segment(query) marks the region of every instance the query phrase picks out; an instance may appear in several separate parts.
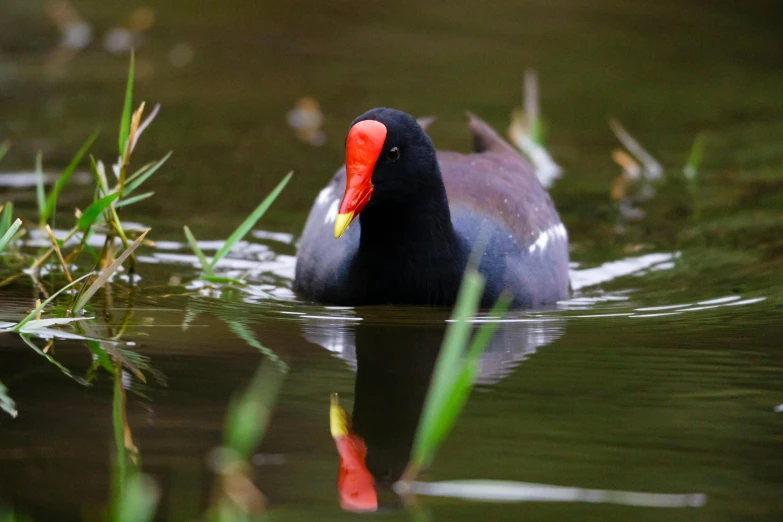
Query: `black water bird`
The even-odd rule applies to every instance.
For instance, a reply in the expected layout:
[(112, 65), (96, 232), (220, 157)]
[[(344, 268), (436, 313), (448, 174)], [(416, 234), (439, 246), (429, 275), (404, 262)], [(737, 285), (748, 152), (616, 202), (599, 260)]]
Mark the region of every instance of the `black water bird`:
[(300, 240), (293, 291), (306, 299), (336, 305), (400, 304), (453, 306), (461, 280), (477, 238), (485, 245), (478, 269), (487, 280), (481, 304), (490, 305), (504, 289), (513, 293), (513, 307), (526, 307), (555, 301), (568, 296), (568, 236), (549, 195), (538, 180), (531, 165), (481, 120), (471, 115), (469, 125), (473, 140), (474, 153), (436, 152), (428, 135), (414, 117), (395, 109), (375, 108), (358, 117), (351, 126), (346, 139), (346, 163), (317, 197)]

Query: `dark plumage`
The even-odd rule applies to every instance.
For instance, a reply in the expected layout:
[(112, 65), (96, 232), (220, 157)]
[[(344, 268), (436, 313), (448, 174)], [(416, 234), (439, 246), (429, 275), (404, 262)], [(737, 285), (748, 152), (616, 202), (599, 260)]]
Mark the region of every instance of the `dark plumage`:
[[(350, 149), (363, 147), (373, 152), (371, 186), (367, 178), (365, 185), (372, 192), (366, 206), (358, 205), (358, 215), (339, 240), (332, 237), (338, 210), (344, 223), (353, 213), (348, 192), (342, 206), (340, 202), (346, 187), (346, 167), (342, 167), (318, 196), (308, 218), (299, 245), (294, 290), (299, 296), (321, 302), (342, 305), (394, 304), (453, 305), (473, 245), (481, 233), (487, 244), (479, 268), (487, 281), (482, 304), (491, 304), (505, 288), (513, 292), (515, 307), (530, 306), (555, 301), (568, 295), (568, 237), (549, 195), (537, 179), (530, 165), (480, 119), (470, 115), (470, 126), (475, 153), (465, 155), (452, 152), (436, 152), (425, 130), (409, 114), (381, 107), (370, 111), (353, 121), (347, 142), (351, 178), (360, 178), (354, 157)], [(380, 130), (379, 152), (370, 145), (377, 127), (385, 127), (386, 133)], [(357, 137), (365, 128), (370, 134)]]

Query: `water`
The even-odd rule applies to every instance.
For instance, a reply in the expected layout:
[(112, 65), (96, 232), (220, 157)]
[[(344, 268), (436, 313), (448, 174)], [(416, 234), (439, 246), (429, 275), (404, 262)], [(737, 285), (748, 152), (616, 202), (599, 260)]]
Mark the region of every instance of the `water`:
[[(184, 519), (208, 500), (212, 479), (206, 456), (220, 443), (227, 400), (252, 376), (261, 356), (228, 325), (239, 322), (291, 366), (253, 472), (274, 519), (339, 520), (355, 517), (340, 510), (335, 485), (337, 454), (328, 429), (328, 395), (338, 392), (370, 446), (372, 470), (392, 476), (402, 463), (448, 311), (392, 308), (333, 309), (298, 301), (290, 291), (297, 235), (313, 200), (341, 161), (344, 131), (354, 116), (373, 106), (387, 105), (438, 118), (429, 130), (438, 148), (468, 150), (464, 108), (504, 131), (512, 106), (519, 105), (522, 71), (529, 66), (538, 71), (548, 149), (565, 171), (551, 190), (570, 235), (575, 293), (569, 302), (510, 315), (483, 360), (478, 386), (426, 479), (498, 479), (595, 489), (706, 495), (704, 508), (669, 509), (581, 503), (492, 504), (422, 497), (419, 502), (433, 520), (780, 520), (783, 513), (782, 375), (783, 227), (783, 56), (775, 3), (632, 2), (519, 2), (369, 5), (354, 4), (260, 6), (248, 0), (159, 2), (138, 51), (137, 101), (160, 102), (164, 109), (139, 146), (137, 162), (176, 152), (152, 182), (156, 196), (132, 208), (123, 218), (152, 228), (157, 247), (142, 250), (138, 291), (118, 281), (110, 299), (99, 296), (92, 332), (103, 339), (127, 325), (123, 346), (149, 358), (146, 385), (133, 378), (127, 400), (128, 420), (145, 469), (164, 491), (158, 518)], [(104, 129), (93, 152), (111, 159), (128, 57), (103, 49), (108, 29), (128, 23), (131, 7), (86, 0), (75, 5), (92, 28), (92, 44), (70, 57), (56, 50), (59, 36), (39, 2), (8, 0), (0, 8), (0, 137), (15, 142), (1, 172), (29, 172), (36, 150), (43, 149), (46, 166), (56, 172), (97, 125)], [(85, 388), (31, 350), (16, 335), (0, 334), (0, 378), (18, 405), (18, 419), (0, 415), (0, 500), (39, 520), (98, 520), (109, 496), (113, 382), (103, 371)], [(195, 260), (184, 245), (180, 226), (187, 223), (212, 251), (289, 169), (297, 175), (254, 233), (220, 270), (231, 276), (249, 271), (249, 288), (216, 292), (193, 283)], [(609, 194), (619, 170), (609, 155), (619, 145), (606, 124), (610, 116), (618, 119), (665, 167), (652, 197), (640, 198), (622, 210)], [(297, 138), (285, 116), (306, 95), (320, 101), (326, 144), (318, 148)], [(16, 321), (41, 293), (25, 276), (0, 290), (0, 321)], [(93, 361), (82, 341), (64, 339), (54, 341), (55, 359), (81, 379)], [(696, 189), (689, 189), (681, 174), (690, 146), (699, 131), (708, 139)], [(28, 218), (34, 213), (34, 191), (22, 185), (0, 189)], [(384, 490), (380, 499), (387, 519), (410, 519), (396, 495)], [(61, 199), (61, 209), (84, 206), (89, 190), (75, 181)]]

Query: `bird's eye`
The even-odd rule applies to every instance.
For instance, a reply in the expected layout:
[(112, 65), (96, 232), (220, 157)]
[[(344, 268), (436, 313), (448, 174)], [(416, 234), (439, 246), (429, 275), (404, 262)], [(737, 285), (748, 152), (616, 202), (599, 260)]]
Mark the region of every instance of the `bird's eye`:
[(400, 157), (400, 151), (398, 147), (393, 147), (387, 152), (386, 156), (386, 160), (389, 162), (393, 162), (397, 161)]

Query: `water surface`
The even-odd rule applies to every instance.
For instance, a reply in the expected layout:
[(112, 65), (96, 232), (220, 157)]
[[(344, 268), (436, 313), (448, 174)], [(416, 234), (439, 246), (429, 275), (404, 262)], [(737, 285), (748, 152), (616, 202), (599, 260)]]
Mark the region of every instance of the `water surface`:
[[(574, 296), (567, 302), (510, 315), (482, 361), (480, 382), (427, 479), (502, 479), (587, 488), (707, 495), (705, 507), (676, 510), (580, 503), (489, 504), (448, 499), (420, 499), (432, 520), (780, 520), (783, 515), (783, 412), (783, 366), (781, 306), (783, 302), (783, 50), (775, 1), (740, 6), (730, 2), (540, 2), (362, 3), (260, 5), (247, 0), (155, 2), (154, 21), (138, 47), (137, 101), (161, 102), (162, 112), (139, 146), (137, 162), (176, 152), (152, 182), (156, 196), (131, 208), (122, 218), (151, 227), (158, 247), (141, 250), (137, 291), (118, 280), (110, 300), (99, 294), (93, 331), (105, 337), (126, 321), (125, 346), (150, 360), (146, 383), (129, 383), (128, 417), (144, 466), (164, 491), (159, 518), (182, 519), (207, 500), (212, 478), (205, 456), (220, 443), (226, 402), (254, 373), (262, 356), (229, 326), (239, 322), (291, 367), (254, 468), (256, 483), (268, 498), (271, 518), (289, 520), (342, 520), (356, 517), (340, 510), (335, 489), (337, 455), (328, 428), (328, 395), (337, 391), (367, 438), (374, 472), (392, 474), (401, 463), (448, 312), (393, 307), (335, 309), (299, 301), (290, 292), (296, 240), (314, 198), (341, 162), (344, 132), (354, 116), (380, 104), (438, 118), (430, 132), (438, 148), (468, 151), (466, 108), (504, 132), (512, 108), (520, 104), (522, 72), (530, 66), (538, 71), (547, 147), (565, 173), (550, 189), (571, 238)], [(60, 36), (38, 1), (6, 0), (0, 8), (0, 136), (15, 145), (0, 165), (0, 173), (30, 171), (39, 148), (50, 171), (59, 170), (95, 126), (104, 128), (93, 153), (112, 158), (128, 55), (104, 50), (103, 36), (113, 27), (125, 25), (135, 6), (86, 0), (73, 3), (92, 28), (93, 43), (66, 60), (55, 54)], [(40, 520), (99, 520), (109, 492), (112, 381), (100, 371), (89, 388), (73, 381), (10, 334), (0, 334), (0, 378), (18, 404), (19, 418), (0, 416), (0, 500)], [(187, 223), (210, 253), (290, 168), (297, 172), (287, 190), (220, 272), (231, 276), (249, 271), (249, 287), (218, 292), (189, 283), (197, 273), (180, 228)], [(606, 118), (617, 117), (664, 166), (664, 177), (623, 211), (609, 193), (620, 170), (609, 155), (618, 146)], [(306, 95), (318, 100), (324, 114), (322, 147), (300, 141), (285, 116)], [(17, 320), (41, 293), (25, 276), (0, 290), (0, 322)], [(88, 375), (92, 355), (79, 340), (56, 340), (53, 353), (76, 377)], [(708, 141), (696, 185), (686, 184), (682, 172), (692, 141), (702, 131)], [(13, 200), (24, 216), (34, 217), (35, 195), (31, 187), (1, 187), (0, 201)], [(61, 199), (62, 209), (85, 205), (90, 190), (74, 181)], [(409, 520), (399, 500), (387, 491), (382, 500), (386, 519)], [(44, 287), (62, 286), (61, 276), (45, 276)], [(193, 53), (189, 62), (176, 58), (183, 45)]]

